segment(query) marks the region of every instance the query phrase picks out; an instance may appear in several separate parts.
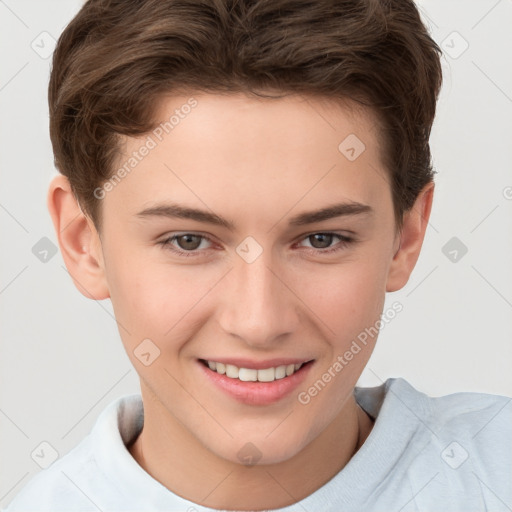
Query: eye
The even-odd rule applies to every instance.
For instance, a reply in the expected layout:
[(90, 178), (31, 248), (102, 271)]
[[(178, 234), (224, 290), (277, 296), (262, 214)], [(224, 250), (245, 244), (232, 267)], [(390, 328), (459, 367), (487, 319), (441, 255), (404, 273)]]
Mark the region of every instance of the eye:
[(212, 242), (206, 236), (192, 233), (183, 233), (181, 234), (175, 234), (159, 242), (160, 245), (180, 255), (187, 256), (193, 256), (202, 250), (208, 248), (203, 245), (207, 245)]
[[(317, 250), (313, 252), (330, 253), (344, 249), (346, 246), (354, 241), (352, 238), (335, 233), (327, 232), (319, 232), (307, 236), (302, 242), (309, 242), (310, 246), (302, 246), (307, 248), (311, 248)], [(336, 240), (340, 240), (336, 245), (332, 245)]]

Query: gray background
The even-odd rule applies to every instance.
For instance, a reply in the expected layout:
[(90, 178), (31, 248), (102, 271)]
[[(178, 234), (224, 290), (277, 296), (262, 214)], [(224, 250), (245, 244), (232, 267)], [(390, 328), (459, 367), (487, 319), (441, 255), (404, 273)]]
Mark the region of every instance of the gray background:
[[(431, 142), (437, 174), (436, 197), (422, 255), (408, 285), (401, 291), (388, 295), (387, 307), (400, 300), (404, 310), (382, 330), (377, 348), (360, 380), (360, 385), (375, 385), (392, 376), (402, 376), (427, 394), (440, 395), (460, 391), (481, 391), (512, 396), (512, 319), (512, 169), (512, 71), (510, 56), (512, 48), (512, 0), (430, 0), (419, 4), (432, 35), (445, 51), (443, 61), (445, 80)], [(0, 506), (5, 506), (40, 468), (68, 452), (89, 432), (99, 413), (117, 396), (139, 391), (137, 376), (122, 347), (109, 299), (98, 302), (86, 299), (75, 289), (59, 254), (41, 252), (57, 242), (46, 206), (46, 190), (55, 172), (48, 133), (47, 85), (52, 44), (82, 4), (78, 1), (0, 0), (0, 160), (0, 227), (2, 235), (0, 290), (1, 355), (0, 367)]]

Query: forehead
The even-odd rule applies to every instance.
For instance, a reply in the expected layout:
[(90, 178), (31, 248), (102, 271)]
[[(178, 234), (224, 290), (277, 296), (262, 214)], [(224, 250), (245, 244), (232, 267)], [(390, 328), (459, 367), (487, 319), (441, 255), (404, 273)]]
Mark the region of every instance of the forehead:
[(377, 148), (379, 119), (372, 110), (348, 99), (336, 99), (319, 96), (292, 94), (282, 96), (261, 98), (240, 93), (217, 94), (201, 93), (164, 96), (157, 103), (155, 120), (157, 124), (155, 129), (157, 138), (164, 137), (172, 132), (179, 137), (179, 131), (191, 142), (197, 142), (201, 139), (211, 139), (214, 131), (230, 137), (224, 140), (231, 145), (243, 140), (246, 144), (245, 148), (248, 153), (253, 147), (247, 144), (251, 139), (257, 144), (263, 142), (269, 151), (276, 147), (291, 146), (295, 148), (299, 142), (310, 141), (309, 147), (315, 145), (319, 146), (320, 138), (325, 140), (325, 146), (334, 141), (336, 148), (339, 137), (355, 131), (364, 139), (368, 146)]
[[(119, 207), (130, 206), (134, 209), (160, 200), (181, 198), (196, 206), (208, 203), (224, 210), (231, 208), (234, 216), (237, 208), (246, 209), (264, 204), (275, 212), (289, 210), (299, 199), (303, 207), (317, 206), (319, 197), (330, 203), (345, 199), (365, 203), (375, 202), (386, 188), (386, 177), (382, 167), (378, 133), (378, 122), (373, 113), (347, 101), (336, 101), (326, 98), (296, 95), (270, 99), (249, 97), (244, 94), (212, 94), (200, 93), (168, 96), (162, 99), (157, 107), (155, 129), (141, 137), (125, 137), (126, 144), (118, 162), (119, 168), (144, 145), (152, 147), (137, 162), (129, 177), (121, 181), (109, 200), (120, 200)], [(134, 200), (132, 205), (119, 193), (124, 189)]]

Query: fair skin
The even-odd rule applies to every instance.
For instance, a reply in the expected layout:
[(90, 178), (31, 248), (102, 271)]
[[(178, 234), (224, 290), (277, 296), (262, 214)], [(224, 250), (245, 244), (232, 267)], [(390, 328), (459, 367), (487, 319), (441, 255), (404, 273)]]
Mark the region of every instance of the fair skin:
[[(50, 185), (48, 204), (67, 268), (80, 292), (91, 299), (111, 299), (124, 347), (140, 377), (145, 416), (143, 431), (128, 450), (145, 471), (176, 494), (207, 507), (235, 510), (258, 510), (288, 506), (314, 492), (344, 467), (371, 432), (372, 421), (356, 403), (351, 393), (374, 348), (374, 338), (306, 405), (297, 396), (317, 382), (364, 329), (375, 324), (383, 310), (385, 293), (401, 289), (407, 282), (420, 252), (432, 204), (433, 184), (426, 185), (405, 217), (402, 230), (397, 232), (388, 175), (382, 166), (377, 126), (371, 114), (325, 99), (290, 96), (272, 101), (237, 95), (194, 94), (198, 105), (101, 200), (103, 220), (100, 234), (80, 209), (65, 177), (57, 176)], [(256, 365), (269, 360), (309, 362), (293, 378), (304, 375), (298, 385), (271, 403), (257, 403), (250, 388), (242, 384), (242, 399), (216, 385), (202, 360), (220, 362), (234, 357)], [(136, 214), (159, 203), (171, 203), (212, 213), (232, 223), (232, 229), (199, 219)], [(288, 224), (295, 216), (341, 203), (361, 203), (366, 211), (321, 219), (308, 219), (308, 224)], [(356, 134), (367, 148), (352, 162), (337, 149), (348, 134)], [(161, 102), (157, 119), (165, 121), (190, 98), (176, 95)], [(133, 352), (147, 338), (160, 350), (160, 355), (146, 367)], [(250, 235), (263, 250), (250, 264), (236, 249)], [(119, 166), (146, 141), (126, 136)], [(166, 247), (160, 243), (172, 235), (189, 233), (192, 238), (173, 239)], [(250, 465), (239, 455), (248, 453), (258, 459)], [(173, 250), (192, 253), (189, 257)]]

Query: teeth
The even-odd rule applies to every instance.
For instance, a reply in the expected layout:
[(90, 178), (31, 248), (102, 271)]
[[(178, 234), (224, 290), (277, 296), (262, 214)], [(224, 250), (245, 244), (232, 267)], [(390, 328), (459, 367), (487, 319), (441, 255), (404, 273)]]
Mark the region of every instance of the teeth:
[(208, 367), (213, 371), (215, 371), (220, 374), (225, 374), (227, 377), (247, 382), (251, 381), (254, 382), (270, 382), (290, 376), (300, 369), (303, 363), (299, 363), (279, 366), (256, 370), (257, 369), (239, 368), (233, 365), (212, 361), (207, 361)]
[(282, 365), (283, 366), (278, 366), (275, 370), (275, 376), (276, 380), (279, 379), (286, 377), (286, 366)]
[(232, 378), (238, 378), (239, 376), (239, 371), (238, 367), (234, 366), (235, 365), (226, 364), (226, 376)]
[(273, 368), (268, 368), (266, 369), (259, 369), (257, 372), (257, 380), (261, 382), (271, 382), (275, 380), (275, 369)]
[(258, 377), (258, 370), (252, 369), (240, 368), (238, 374), (239, 372), (238, 379), (242, 381), (257, 381)]

